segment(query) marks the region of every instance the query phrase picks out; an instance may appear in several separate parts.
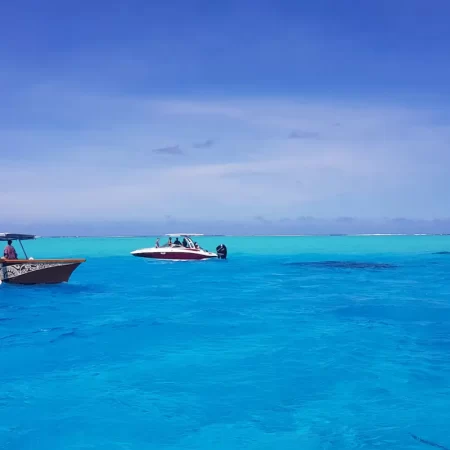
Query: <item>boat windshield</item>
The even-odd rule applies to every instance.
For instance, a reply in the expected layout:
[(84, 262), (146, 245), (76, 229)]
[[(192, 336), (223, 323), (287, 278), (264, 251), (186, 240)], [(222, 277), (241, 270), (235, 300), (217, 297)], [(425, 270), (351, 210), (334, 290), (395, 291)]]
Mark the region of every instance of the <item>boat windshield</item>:
[(194, 244), (191, 238), (186, 236), (187, 237), (184, 237), (183, 243), (185, 247), (193, 249), (195, 248)]
[(167, 235), (168, 237), (168, 241), (163, 245), (160, 247), (182, 247), (190, 249), (196, 249), (195, 245), (190, 236), (186, 235)]

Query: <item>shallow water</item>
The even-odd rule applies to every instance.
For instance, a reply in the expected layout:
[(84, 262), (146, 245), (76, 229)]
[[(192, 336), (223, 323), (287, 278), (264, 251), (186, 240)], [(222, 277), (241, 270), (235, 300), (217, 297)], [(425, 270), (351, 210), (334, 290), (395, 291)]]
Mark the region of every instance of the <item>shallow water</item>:
[(77, 269), (69, 284), (43, 287), (0, 286), (0, 448), (5, 449), (274, 449), (411, 449), (429, 446), (410, 435), (450, 448), (448, 425), (450, 418), (450, 255), (436, 253), (450, 251), (450, 237), (338, 237), (204, 238), (199, 242), (211, 250), (222, 240), (230, 248), (228, 261), (180, 262), (151, 262), (129, 256), (131, 250), (153, 244), (153, 238), (81, 239), (48, 239), (25, 243), (30, 257), (86, 256), (89, 260)]

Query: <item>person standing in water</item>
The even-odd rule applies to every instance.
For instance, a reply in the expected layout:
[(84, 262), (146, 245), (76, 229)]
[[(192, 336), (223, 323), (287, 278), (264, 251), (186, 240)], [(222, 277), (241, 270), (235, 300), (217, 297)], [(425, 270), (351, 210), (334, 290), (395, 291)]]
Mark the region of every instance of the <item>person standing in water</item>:
[(224, 244), (220, 244), (216, 249), (217, 255), (218, 255), (218, 259), (226, 259), (227, 257), (227, 248)]

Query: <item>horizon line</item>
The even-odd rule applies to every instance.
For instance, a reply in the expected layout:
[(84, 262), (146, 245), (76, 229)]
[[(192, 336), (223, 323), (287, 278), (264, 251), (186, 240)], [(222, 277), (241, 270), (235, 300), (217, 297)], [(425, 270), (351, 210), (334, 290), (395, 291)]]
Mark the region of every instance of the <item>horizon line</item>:
[[(203, 237), (374, 237), (403, 236), (407, 237), (416, 236), (450, 236), (450, 233), (347, 233), (307, 233), (303, 234), (203, 234)], [(45, 239), (71, 238), (106, 238), (110, 239), (137, 238), (157, 238), (166, 235), (156, 234), (148, 234), (146, 235), (44, 235), (36, 236), (37, 239), (47, 238)]]

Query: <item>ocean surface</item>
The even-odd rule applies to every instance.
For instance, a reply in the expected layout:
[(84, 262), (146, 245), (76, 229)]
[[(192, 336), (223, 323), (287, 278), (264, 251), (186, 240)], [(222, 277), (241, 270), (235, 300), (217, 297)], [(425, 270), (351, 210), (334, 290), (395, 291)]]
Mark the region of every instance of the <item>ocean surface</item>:
[(362, 449), (415, 449), (450, 448), (450, 252), (450, 236), (348, 236), (344, 237), (203, 237), (198, 242), (210, 251), (223, 241), (230, 251), (227, 261), (177, 262), (148, 261), (130, 256), (129, 251), (154, 244), (154, 238), (76, 238), (44, 239), (24, 243), (30, 257), (86, 257), (88, 261), (77, 269), (68, 284), (53, 286), (0, 286), (0, 450), (36, 450), (247, 449), (257, 450)]

